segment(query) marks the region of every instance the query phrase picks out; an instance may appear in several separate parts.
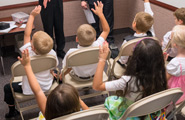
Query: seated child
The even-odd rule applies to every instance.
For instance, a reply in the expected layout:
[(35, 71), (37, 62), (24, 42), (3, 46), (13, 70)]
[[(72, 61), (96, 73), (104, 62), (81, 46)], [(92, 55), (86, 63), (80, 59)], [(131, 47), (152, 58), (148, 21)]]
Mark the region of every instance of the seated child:
[(173, 28), (172, 33), (172, 38), (170, 42), (171, 42), (172, 47), (176, 47), (174, 48), (177, 49), (177, 53), (176, 57), (171, 60), (167, 65), (166, 67), (167, 71), (167, 73), (168, 87), (171, 88), (180, 87), (184, 93), (181, 97), (177, 102), (176, 104), (178, 104), (185, 100), (185, 26), (183, 25), (177, 25)]
[[(34, 34), (31, 41), (31, 35), (34, 18), (39, 14), (41, 10), (41, 6), (37, 6), (30, 14), (26, 27), (24, 35), (24, 44), (20, 49), (20, 51), (22, 51), (26, 49), (28, 49), (30, 56), (41, 55), (47, 54), (56, 56), (57, 62), (58, 60), (55, 51), (51, 48), (53, 48), (53, 41), (51, 37), (46, 33), (41, 31), (39, 31), (35, 33)], [(4, 87), (4, 93), (5, 91), (4, 97), (4, 101), (8, 104), (9, 108), (9, 114), (8, 112), (5, 116), (6, 118), (10, 118), (15, 116), (19, 114), (14, 105), (14, 100), (10, 86), (10, 84), (6, 84)], [(35, 75), (41, 87), (41, 88), (44, 92), (50, 89), (51, 86), (53, 81), (53, 77), (50, 73), (50, 70), (49, 70), (38, 73), (35, 74)], [(28, 80), (26, 76), (23, 76), (22, 81), (22, 83), (19, 82), (15, 83), (12, 84), (13, 87), (15, 92), (24, 93), (22, 94), (28, 95), (32, 95), (33, 93), (29, 85)]]
[[(137, 13), (133, 21), (132, 26), (132, 27), (135, 32), (133, 36), (129, 36), (125, 37), (123, 42), (122, 45), (131, 40), (137, 38), (145, 37), (149, 36), (150, 37), (155, 36), (153, 25), (154, 21), (152, 15), (153, 17), (153, 14), (152, 9), (151, 9), (149, 0), (144, 0), (144, 4), (145, 12), (141, 12)], [(128, 60), (128, 56), (121, 56), (121, 57), (118, 62), (122, 67)]]
[[(71, 53), (77, 50), (82, 48), (93, 47), (98, 46), (103, 44), (103, 43), (106, 39), (110, 31), (109, 26), (104, 16), (102, 10), (103, 12), (103, 6), (102, 2), (98, 2), (96, 3), (98, 4), (94, 3), (95, 7), (96, 8), (91, 10), (100, 18), (100, 19), (102, 26), (103, 30), (101, 34), (100, 33), (100, 37), (96, 40), (96, 32), (94, 28), (90, 25), (86, 24), (81, 25), (78, 29), (77, 32), (76, 42), (78, 42), (79, 43), (77, 47), (78, 48), (73, 48), (69, 49), (69, 50), (66, 54), (63, 61), (63, 69), (66, 64), (66, 57)], [(94, 76), (96, 69), (97, 64), (92, 64), (90, 65), (81, 66), (77, 67), (73, 67), (72, 69), (75, 75), (81, 78), (84, 78), (84, 80), (88, 80)], [(68, 70), (65, 74), (69, 73), (71, 69), (68, 69)], [(62, 75), (60, 75), (60, 80), (62, 79)]]
[(110, 114), (109, 115), (109, 116), (111, 120), (115, 120), (119, 119), (123, 115), (125, 111), (133, 102), (137, 101), (142, 98), (146, 97), (153, 94), (167, 89), (167, 84), (165, 70), (165, 66), (162, 49), (158, 41), (154, 40), (150, 38), (145, 38), (138, 42), (138, 43), (135, 47), (133, 54), (128, 62), (124, 75), (119, 79), (107, 82), (103, 82), (102, 78), (105, 65), (105, 61), (109, 52), (108, 44), (107, 43), (103, 44), (103, 48), (100, 48), (99, 57), (100, 58), (98, 64), (96, 72), (93, 81), (93, 89), (100, 91), (115, 91), (119, 90), (119, 92), (117, 92), (117, 96), (111, 96), (107, 98), (105, 102), (105, 106), (108, 110)]
[[(175, 24), (178, 25), (185, 25), (185, 8), (180, 8), (176, 10), (173, 15), (174, 15), (175, 19)], [(168, 44), (171, 39), (171, 35), (172, 31), (167, 32), (165, 35), (164, 34), (162, 45), (162, 49), (164, 50)], [(168, 61), (169, 61), (174, 57), (177, 55), (177, 49), (173, 47), (171, 47), (166, 51), (169, 55), (168, 57)]]
[(49, 94), (48, 98), (46, 97), (39, 84), (32, 70), (30, 63), (30, 59), (28, 49), (27, 49), (22, 52), (22, 58), (18, 57), (26, 72), (28, 78), (29, 84), (36, 98), (38, 106), (46, 119), (46, 120), (50, 120), (55, 118), (75, 112), (80, 111), (80, 106), (81, 106), (83, 110), (89, 109), (88, 108), (88, 107), (79, 97), (78, 92), (72, 85), (66, 84), (62, 84), (58, 86)]

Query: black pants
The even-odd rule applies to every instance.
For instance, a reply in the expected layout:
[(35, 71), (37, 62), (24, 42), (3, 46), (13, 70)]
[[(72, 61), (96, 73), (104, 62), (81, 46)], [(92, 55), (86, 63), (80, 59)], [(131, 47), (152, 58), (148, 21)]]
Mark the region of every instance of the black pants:
[[(11, 84), (6, 84), (4, 87), (4, 101), (9, 105), (14, 105), (14, 100), (10, 85)], [(22, 86), (21, 85), (17, 85), (21, 82), (15, 82), (17, 83), (13, 83), (12, 86), (15, 92), (23, 93), (22, 92)]]
[(41, 13), (41, 17), (44, 29), (45, 32), (48, 33), (53, 39), (53, 29), (55, 32), (55, 37), (57, 46), (56, 51), (57, 49), (57, 54), (61, 55), (62, 56), (66, 55), (65, 54), (64, 50), (63, 52), (65, 45), (65, 40), (63, 28), (63, 0), (51, 0), (51, 1), (47, 3), (47, 7), (45, 9), (43, 6), (43, 0), (39, 0), (39, 3), (42, 7)]
[[(113, 4), (113, 0), (99, 0), (104, 4), (103, 11), (105, 17), (108, 23), (110, 28), (110, 32), (107, 38), (107, 41), (109, 44), (114, 43), (113, 33), (114, 19)], [(93, 13), (96, 23), (93, 23), (92, 25), (95, 29), (97, 33), (98, 37), (100, 34), (99, 21), (99, 17), (97, 16)], [(90, 9), (91, 8), (94, 8), (94, 5), (93, 4), (89, 4)]]

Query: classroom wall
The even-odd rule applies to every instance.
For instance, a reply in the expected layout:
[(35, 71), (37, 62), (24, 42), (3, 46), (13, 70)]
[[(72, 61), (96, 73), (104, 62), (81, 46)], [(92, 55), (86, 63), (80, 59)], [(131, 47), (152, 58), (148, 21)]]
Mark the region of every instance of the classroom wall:
[[(131, 27), (132, 22), (136, 13), (144, 10), (143, 1), (141, 0), (114, 0), (114, 29), (129, 27)], [(64, 32), (65, 36), (69, 36), (77, 34), (76, 33), (76, 31), (80, 24), (87, 23), (83, 11), (80, 6), (80, 1), (71, 1), (69, 2), (64, 2)], [(173, 12), (161, 7), (152, 4), (152, 8), (154, 12), (154, 18), (155, 22), (154, 24), (154, 28), (156, 32), (156, 36), (162, 39), (162, 37), (167, 31), (171, 30), (174, 25), (174, 23)], [(0, 11), (0, 18), (7, 17), (11, 16), (11, 14), (17, 12), (22, 11), (29, 14), (30, 12), (34, 7), (35, 6), (30, 6), (32, 7), (27, 7), (12, 9), (8, 10)], [(40, 16), (37, 16), (34, 23), (36, 27), (36, 28), (34, 32), (39, 30), (43, 30), (42, 24)], [(7, 36), (4, 38), (9, 40), (6, 40), (6, 45), (10, 45), (15, 43), (14, 40), (14, 36)]]

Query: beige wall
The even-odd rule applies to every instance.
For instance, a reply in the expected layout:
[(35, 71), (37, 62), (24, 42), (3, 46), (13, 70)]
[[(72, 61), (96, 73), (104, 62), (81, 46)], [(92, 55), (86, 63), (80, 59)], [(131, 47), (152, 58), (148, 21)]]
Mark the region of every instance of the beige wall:
[[(139, 0), (114, 0), (114, 29), (129, 27), (131, 27), (132, 21), (136, 13), (144, 10), (143, 1)], [(64, 2), (64, 32), (65, 36), (69, 36), (77, 34), (76, 33), (76, 31), (80, 24), (87, 23), (84, 15), (83, 11), (80, 6), (80, 1), (72, 1), (70, 2)], [(174, 25), (174, 23), (173, 12), (168, 10), (152, 4), (152, 8), (154, 12), (154, 18), (155, 22), (154, 26), (156, 34), (156, 36), (162, 39), (162, 37), (167, 31), (171, 30)], [(11, 16), (11, 14), (17, 12), (22, 11), (29, 14), (30, 12), (34, 7), (35, 6), (30, 6), (32, 7), (19, 8), (1, 11), (0, 12), (0, 18), (7, 17)], [(36, 28), (35, 31), (39, 30), (43, 30), (42, 23), (40, 17), (41, 16), (36, 17), (36, 18), (34, 23)], [(5, 38), (7, 43), (6, 45), (14, 44), (13, 37), (14, 36), (6, 36)]]

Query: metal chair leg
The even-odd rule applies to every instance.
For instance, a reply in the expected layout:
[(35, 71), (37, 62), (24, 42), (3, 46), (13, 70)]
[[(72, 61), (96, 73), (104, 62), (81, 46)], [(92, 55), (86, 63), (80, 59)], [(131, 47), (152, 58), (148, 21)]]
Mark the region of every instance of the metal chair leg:
[(1, 61), (3, 72), (4, 76), (5, 74), (4, 64), (3, 59), (1, 55)]

